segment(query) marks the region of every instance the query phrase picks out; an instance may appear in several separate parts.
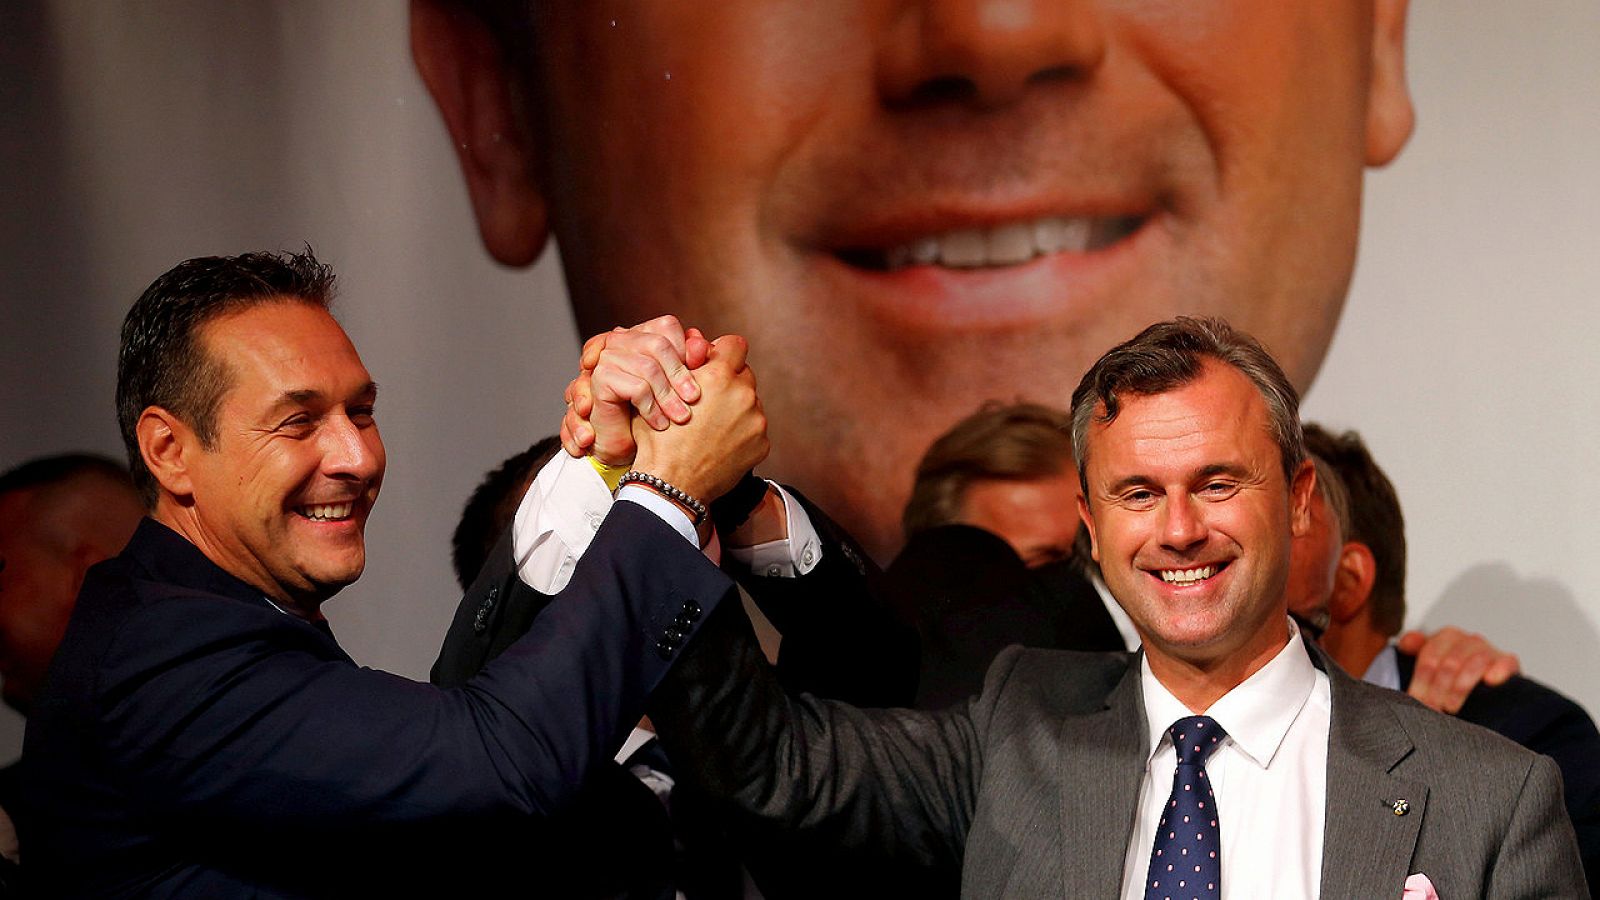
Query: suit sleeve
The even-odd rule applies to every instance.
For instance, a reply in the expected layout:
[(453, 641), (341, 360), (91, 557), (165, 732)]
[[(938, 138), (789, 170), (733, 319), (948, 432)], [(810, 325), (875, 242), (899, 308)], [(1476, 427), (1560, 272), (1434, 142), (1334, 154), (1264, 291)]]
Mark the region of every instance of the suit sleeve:
[(934, 714), (903, 710), (865, 710), (808, 695), (789, 696), (761, 657), (747, 621), (726, 608), (713, 617), (693, 647), (651, 700), (650, 714), (681, 776), (755, 829), (777, 833), (800, 830), (819, 845), (869, 853), (884, 860), (949, 870), (959, 863), (976, 799), (982, 764), (982, 737), (987, 716), (985, 703)]
[(1502, 845), (1487, 883), (1486, 898), (1579, 898), (1588, 896), (1573, 830), (1563, 806), (1559, 770), (1548, 757), (1535, 757), (1528, 771)]
[(736, 572), (736, 577), (782, 636), (776, 667), (780, 685), (792, 692), (806, 692), (866, 707), (910, 706), (917, 687), (918, 648), (916, 632), (893, 608), (880, 570), (847, 532), (795, 489), (784, 487), (801, 504), (821, 543), (820, 562), (808, 573), (794, 577), (766, 577), (748, 572)]
[(615, 507), (564, 590), (554, 597), (522, 637), (459, 689), (440, 689), (332, 658), (309, 626), (268, 611), (244, 621), (205, 594), (152, 604), (110, 649), (95, 696), (113, 768), (147, 809), (179, 821), (239, 825), (269, 833), (284, 826), (324, 833), (461, 816), (490, 815), (546, 816), (571, 803), (594, 764), (607, 759), (642, 712), (643, 703), (711, 613), (733, 592), (731, 582), (659, 519), (631, 503)]

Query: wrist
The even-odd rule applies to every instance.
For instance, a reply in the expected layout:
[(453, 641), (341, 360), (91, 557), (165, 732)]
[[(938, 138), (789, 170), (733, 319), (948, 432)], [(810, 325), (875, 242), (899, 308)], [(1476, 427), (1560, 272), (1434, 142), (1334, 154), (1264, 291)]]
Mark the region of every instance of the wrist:
[(630, 468), (630, 463), (625, 463), (613, 465), (603, 462), (597, 456), (589, 455), (588, 459), (591, 465), (602, 478), (608, 490), (614, 494), (619, 488), (619, 481)]
[(749, 547), (789, 538), (786, 507), (782, 495), (774, 488), (766, 485), (766, 490), (756, 507), (740, 526), (723, 534), (726, 544), (731, 547)]
[(691, 523), (698, 531), (709, 519), (706, 504), (697, 497), (658, 476), (631, 468), (618, 479), (618, 488), (630, 484), (636, 484), (661, 496), (680, 508), (689, 516)]

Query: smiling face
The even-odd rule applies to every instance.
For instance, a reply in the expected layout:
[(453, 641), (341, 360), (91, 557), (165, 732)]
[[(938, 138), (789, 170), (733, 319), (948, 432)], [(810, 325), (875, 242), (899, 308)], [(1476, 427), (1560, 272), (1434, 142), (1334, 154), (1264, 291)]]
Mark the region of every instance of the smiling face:
[(1229, 688), (1272, 658), (1287, 640), (1285, 592), (1292, 533), (1306, 529), (1306, 507), (1313, 480), (1309, 461), (1299, 468), (1292, 485), (1285, 479), (1281, 451), (1271, 436), (1267, 406), (1251, 381), (1232, 367), (1208, 361), (1197, 380), (1161, 395), (1121, 397), (1121, 413), (1109, 424), (1093, 424), (1088, 432), (1086, 518), (1105, 583), (1135, 623), (1157, 676), (1172, 668), (1213, 672)]
[(965, 411), (995, 397), (1063, 404), (1065, 391), (1103, 350), (1148, 324), (1180, 313), (1219, 315), (1265, 342), (1302, 389), (1316, 373), (1341, 308), (1354, 260), (1363, 165), (1387, 162), (1409, 134), (1410, 110), (1401, 70), (1404, 0), (1332, 3), (1268, 0), (1040, 3), (732, 2), (541, 0), (529, 29), (539, 46), (528, 80), (525, 128), (491, 111), (499, 91), (471, 83), (450, 91), (441, 57), (473, 58), (463, 41), (438, 54), (432, 3), (417, 3), (413, 47), (458, 142), (487, 244), (503, 262), (526, 263), (555, 232), (580, 329), (587, 335), (670, 312), (708, 332), (748, 336), (774, 438), (769, 473), (802, 485), (880, 554), (895, 546), (913, 458)]
[(207, 354), (223, 362), (230, 381), (217, 413), (215, 446), (206, 450), (190, 432), (184, 454), (185, 480), (176, 494), (163, 490), (156, 516), (190, 538), (216, 565), (303, 613), (357, 578), (364, 568), (364, 527), (379, 490), (385, 466), (384, 448), (373, 416), (376, 387), (343, 330), (325, 310), (309, 304), (283, 300), (215, 318), (201, 327), (200, 338)]

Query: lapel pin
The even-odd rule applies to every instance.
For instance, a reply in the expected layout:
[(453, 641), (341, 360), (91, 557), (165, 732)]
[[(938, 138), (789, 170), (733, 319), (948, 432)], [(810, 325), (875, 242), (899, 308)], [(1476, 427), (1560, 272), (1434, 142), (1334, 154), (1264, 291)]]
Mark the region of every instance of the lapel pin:
[(1395, 816), (1405, 816), (1409, 811), (1410, 807), (1409, 802), (1405, 799), (1395, 799), (1390, 807)]

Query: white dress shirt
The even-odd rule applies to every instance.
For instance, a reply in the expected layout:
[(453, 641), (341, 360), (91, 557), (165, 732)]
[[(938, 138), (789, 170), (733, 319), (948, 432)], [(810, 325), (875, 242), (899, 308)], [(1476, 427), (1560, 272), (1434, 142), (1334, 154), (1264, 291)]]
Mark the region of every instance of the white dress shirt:
[[(540, 593), (554, 594), (566, 586), (578, 559), (582, 556), (615, 500), (633, 501), (651, 510), (692, 543), (698, 543), (691, 519), (680, 507), (651, 490), (629, 483), (614, 498), (590, 462), (559, 451), (537, 474), (513, 518), (513, 559), (523, 582)], [(788, 538), (746, 548), (727, 548), (730, 557), (766, 577), (793, 577), (810, 572), (822, 560), (821, 542), (802, 506), (780, 487), (774, 484), (785, 502)], [(708, 550), (716, 561), (715, 543)]]
[[(1325, 813), (1327, 756), (1331, 703), (1328, 676), (1315, 668), (1291, 621), (1291, 640), (1269, 663), (1204, 711), (1229, 734), (1205, 765), (1214, 792), (1220, 832), (1222, 898), (1290, 900), (1319, 897)], [(1126, 854), (1121, 896), (1126, 900), (1142, 900), (1157, 825), (1171, 790), (1177, 760), (1168, 729), (1179, 719), (1195, 714), (1175, 698), (1154, 676), (1146, 659), (1141, 660), (1141, 684), (1153, 749), (1141, 784), (1131, 841)]]
[(1130, 617), (1115, 599), (1094, 567), (1087, 567), (1085, 574), (1101, 600), (1116, 628), (1123, 640), (1125, 648), (1131, 652), (1140, 649), (1142, 643)]

